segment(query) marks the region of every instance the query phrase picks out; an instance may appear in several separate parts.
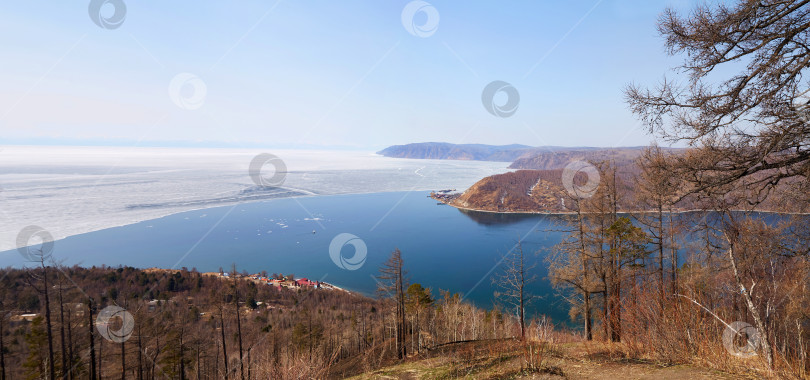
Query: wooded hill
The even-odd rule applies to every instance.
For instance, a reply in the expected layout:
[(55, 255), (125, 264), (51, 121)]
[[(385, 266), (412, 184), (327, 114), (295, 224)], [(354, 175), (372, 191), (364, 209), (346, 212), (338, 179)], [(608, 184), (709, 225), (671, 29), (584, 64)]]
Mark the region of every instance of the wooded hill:
[[(400, 349), (413, 355), (451, 341), (515, 337), (515, 319), (496, 311), (484, 311), (461, 301), (461, 295), (442, 292), (440, 298), (418, 284), (408, 284), (404, 277), (401, 290), (403, 306), (401, 325), (390, 318), (396, 302), (385, 298), (375, 299), (341, 290), (320, 289), (310, 286), (284, 288), (263, 284), (233, 269), (228, 277), (185, 269), (175, 270), (97, 267), (63, 267), (46, 265), (29, 269), (0, 269), (0, 379), (87, 379), (116, 378), (139, 379), (264, 379), (341, 378), (395, 363)], [(119, 306), (131, 313), (134, 324), (123, 342), (109, 340), (101, 331), (100, 313), (110, 306)], [(122, 331), (123, 319), (113, 318), (109, 327), (113, 331)]]
[[(581, 171), (575, 174), (571, 183), (574, 193), (563, 185), (563, 168), (538, 170), (519, 170), (485, 177), (460, 194), (433, 194), (434, 198), (456, 207), (473, 210), (493, 212), (538, 213), (573, 213), (576, 191), (587, 184), (587, 174)], [(599, 174), (599, 186), (603, 185), (607, 175), (621, 191), (621, 196), (617, 198), (616, 208), (622, 212), (643, 212), (650, 211), (640, 198), (641, 192), (635, 190), (642, 185), (645, 167), (644, 157), (638, 156), (632, 159), (624, 155), (615, 160), (575, 160), (579, 153), (573, 153), (548, 160), (536, 161), (526, 161), (528, 167), (533, 162), (540, 166), (564, 166), (571, 162), (580, 162), (592, 165)], [(791, 202), (799, 197), (795, 179), (788, 179), (766, 192), (749, 191), (743, 188), (727, 193), (728, 201), (736, 204), (737, 209), (744, 210), (755, 208), (759, 211), (766, 211), (786, 213), (803, 213), (808, 211), (802, 202)], [(672, 211), (678, 212), (712, 208), (710, 204), (679, 187), (675, 178), (671, 178), (673, 193), (666, 195), (672, 199)], [(759, 173), (751, 177), (753, 182), (765, 177), (768, 173)], [(671, 173), (661, 172), (656, 174), (666, 178)], [(687, 151), (667, 151), (671, 154), (680, 154)], [(573, 160), (562, 164), (566, 156)], [(661, 149), (659, 154), (666, 155), (667, 150)], [(602, 154), (598, 152), (593, 157), (597, 157)]]

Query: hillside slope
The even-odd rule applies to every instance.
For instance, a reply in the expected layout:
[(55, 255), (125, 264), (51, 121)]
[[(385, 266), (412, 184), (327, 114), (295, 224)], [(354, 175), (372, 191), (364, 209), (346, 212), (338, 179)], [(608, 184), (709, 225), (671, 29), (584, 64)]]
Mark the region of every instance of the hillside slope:
[(489, 176), (479, 181), (459, 196), (450, 202), (452, 206), (477, 210), (501, 212), (559, 212), (565, 210), (561, 198), (564, 190), (561, 183), (562, 170), (518, 170), (518, 171)]
[(634, 162), (641, 154), (645, 147), (621, 147), (619, 148), (579, 148), (564, 150), (550, 150), (538, 149), (527, 152), (514, 160), (514, 162), (508, 168), (517, 169), (550, 170), (555, 169), (562, 169), (571, 162), (578, 161), (596, 162), (603, 161), (612, 161), (618, 167), (634, 166)]

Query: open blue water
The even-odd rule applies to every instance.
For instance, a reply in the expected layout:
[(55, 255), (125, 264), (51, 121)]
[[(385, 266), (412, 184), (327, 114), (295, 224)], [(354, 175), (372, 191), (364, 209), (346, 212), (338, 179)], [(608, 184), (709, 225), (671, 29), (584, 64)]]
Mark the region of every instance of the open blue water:
[[(489, 308), (494, 303), (492, 277), (504, 268), (498, 264), (502, 255), (510, 251), (521, 238), (527, 259), (536, 264), (537, 281), (528, 290), (541, 297), (527, 311), (529, 315), (543, 313), (559, 323), (567, 320), (567, 307), (550, 286), (544, 259), (548, 249), (561, 240), (561, 233), (552, 231), (559, 226), (558, 219), (549, 216), (493, 214), (461, 211), (446, 205), (439, 205), (424, 192), (392, 192), (384, 193), (279, 199), (192, 211), (129, 225), (69, 237), (54, 243), (53, 259), (66, 264), (175, 268), (185, 267), (205, 271), (229, 270), (235, 262), (239, 271), (280, 273), (329, 282), (347, 289), (373, 295), (376, 287), (374, 276), (393, 250), (398, 247), (402, 252), (411, 281), (432, 288), (437, 298), (439, 289), (460, 293), (479, 306)], [(339, 233), (350, 233), (362, 239), (368, 248), (367, 260), (359, 270), (348, 270), (338, 267), (329, 256), (329, 244)], [(21, 266), (25, 261), (17, 251), (0, 252), (0, 266)], [(353, 247), (347, 244), (342, 252), (345, 257), (353, 256)]]

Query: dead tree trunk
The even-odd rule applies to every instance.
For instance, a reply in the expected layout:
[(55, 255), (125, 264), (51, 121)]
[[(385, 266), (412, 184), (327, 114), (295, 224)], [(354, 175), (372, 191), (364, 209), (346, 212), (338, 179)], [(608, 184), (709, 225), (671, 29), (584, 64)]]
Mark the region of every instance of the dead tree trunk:
[(97, 379), (96, 363), (96, 359), (94, 339), (94, 335), (93, 312), (93, 303), (92, 298), (89, 298), (87, 302), (88, 320), (87, 318), (88, 326), (89, 339), (90, 351), (90, 380), (94, 380)]
[(577, 214), (580, 251), (580, 256), (582, 271), (582, 275), (584, 318), (584, 323), (586, 339), (588, 341), (592, 340), (592, 322), (590, 298), (590, 294), (591, 292), (588, 286), (588, 264), (586, 248), (585, 233), (585, 228), (581, 208), (578, 201), (577, 203)]
[(98, 364), (97, 368), (98, 374), (98, 379), (101, 380), (103, 379), (103, 347), (104, 341), (103, 339), (99, 339), (98, 343)]
[(223, 356), (224, 372), (227, 378), (229, 373), (228, 364), (228, 358), (226, 344), (225, 333), (224, 314), (224, 310), (223, 312), (224, 307), (220, 306), (220, 326), (222, 346)]
[(54, 380), (56, 379), (55, 370), (53, 340), (52, 324), (50, 308), (49, 287), (47, 275), (48, 275), (47, 267), (45, 263), (45, 256), (40, 254), (40, 262), (43, 274), (42, 279), (43, 287), (42, 292), (45, 302), (45, 315), (47, 331), (48, 353), (48, 369), (49, 373), (48, 375), (49, 379)]
[(4, 337), (4, 326), (5, 312), (3, 308), (2, 300), (0, 300), (0, 380), (6, 380), (6, 374), (5, 357), (4, 350), (5, 352)]
[(74, 348), (72, 330), (72, 313), (71, 309), (68, 309), (67, 314), (67, 329), (68, 349), (68, 353), (69, 363), (68, 361), (70, 367), (67, 373), (68, 380), (73, 380), (74, 364), (74, 358), (75, 360), (74, 352)]
[(138, 380), (143, 380), (143, 368), (142, 357), (143, 353), (142, 342), (142, 333), (141, 326), (139, 323), (138, 328), (138, 338), (137, 342), (138, 348), (138, 354), (137, 361), (138, 365), (137, 376)]
[(59, 309), (60, 317), (60, 329), (61, 351), (61, 364), (62, 368), (61, 372), (63, 378), (66, 378), (68, 369), (66, 340), (65, 331), (65, 322), (63, 302), (62, 286), (60, 281), (58, 292)]
[(121, 342), (120, 345), (121, 368), (121, 380), (126, 380), (126, 365), (125, 346), (125, 342)]
[(234, 265), (232, 266), (233, 278), (233, 291), (235, 310), (237, 326), (238, 348), (239, 358), (240, 372), (240, 376), (241, 380), (245, 380), (244, 362), (243, 353), (243, 346), (241, 326), (241, 319), (239, 311), (239, 302), (238, 285), (236, 270), (236, 266)]
[(734, 242), (728, 239), (729, 245), (728, 254), (735, 280), (747, 305), (762, 338), (760, 339), (767, 362), (770, 369), (774, 369), (773, 356), (773, 351), (769, 339), (770, 336), (768, 326), (762, 319), (759, 309), (753, 301), (750, 291), (755, 287), (756, 283), (752, 283), (751, 288), (747, 288), (743, 283), (738, 270)]

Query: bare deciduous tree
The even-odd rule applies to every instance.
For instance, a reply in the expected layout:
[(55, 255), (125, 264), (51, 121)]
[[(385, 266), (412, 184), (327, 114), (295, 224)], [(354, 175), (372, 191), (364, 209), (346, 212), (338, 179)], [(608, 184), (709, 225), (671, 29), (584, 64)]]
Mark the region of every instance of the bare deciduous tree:
[(233, 292), (233, 299), (235, 311), (236, 320), (237, 324), (237, 330), (238, 348), (239, 358), (240, 378), (243, 380), (245, 379), (245, 375), (242, 338), (241, 319), (239, 308), (239, 302), (238, 281), (238, 276), (236, 268), (236, 263), (232, 264)]
[(499, 289), (496, 293), (496, 297), (506, 304), (507, 310), (511, 309), (515, 309), (519, 320), (521, 341), (525, 339), (525, 309), (530, 302), (535, 298), (526, 288), (538, 278), (533, 272), (536, 265), (527, 263), (521, 241), (519, 239), (513, 249), (502, 257), (502, 264), (503, 268), (500, 274), (493, 277), (494, 286)]
[(791, 211), (805, 211), (810, 203), (810, 123), (808, 97), (810, 82), (806, 77), (810, 68), (810, 0), (741, 0), (732, 4), (702, 5), (685, 17), (670, 9), (660, 17), (659, 30), (666, 40), (666, 47), (671, 55), (686, 54), (685, 63), (679, 68), (688, 75), (683, 85), (667, 79), (655, 90), (642, 89), (634, 85), (628, 86), (626, 93), (631, 108), (646, 124), (650, 131), (672, 141), (685, 141), (694, 149), (671, 158), (670, 171), (684, 181), (685, 194), (698, 194), (706, 209), (713, 209), (722, 217), (720, 225), (707, 225), (707, 229), (719, 229), (722, 243), (708, 248), (722, 251), (747, 309), (761, 333), (766, 336), (762, 344), (769, 368), (774, 368), (772, 330), (766, 317), (774, 315), (776, 305), (758, 300), (751, 291), (767, 292), (765, 282), (756, 280), (756, 276), (771, 272), (779, 266), (760, 269), (746, 278), (742, 264), (749, 254), (759, 251), (765, 263), (775, 263), (767, 258), (782, 255), (788, 251), (764, 231), (764, 225), (750, 230), (752, 220), (748, 215), (737, 221), (730, 210), (752, 210), (766, 201), (789, 206)]
[(679, 196), (681, 184), (677, 177), (669, 175), (667, 156), (660, 147), (654, 145), (644, 150), (637, 162), (640, 172), (635, 181), (635, 194), (642, 212), (635, 218), (645, 226), (657, 252), (657, 257), (658, 286), (662, 313), (665, 303), (666, 296), (665, 271), (665, 257), (668, 250), (670, 265), (670, 286), (671, 294), (677, 294), (677, 265), (678, 259), (677, 248), (674, 243), (675, 225), (673, 218), (674, 206)]
[[(48, 267), (46, 263), (47, 254), (42, 250), (45, 248), (40, 248), (38, 254), (34, 254), (38, 259), (42, 273), (40, 277), (33, 272), (29, 272), (30, 276), (28, 280), (30, 286), (43, 296), (44, 302), (48, 352), (48, 377), (52, 380), (56, 378), (55, 370), (53, 341), (52, 324), (50, 308), (50, 287), (48, 281)], [(37, 285), (41, 282), (41, 286)]]
[(397, 356), (400, 360), (407, 356), (405, 321), (405, 290), (407, 286), (407, 273), (404, 269), (404, 262), (400, 249), (395, 249), (388, 260), (379, 269), (380, 273), (378, 277), (379, 283), (378, 291), (383, 295), (387, 295), (394, 300), (396, 307), (395, 326), (396, 334)]
[(5, 321), (6, 313), (4, 306), (4, 300), (5, 292), (0, 293), (0, 380), (6, 380), (5, 348), (4, 339), (4, 325)]
[[(724, 193), (724, 185), (746, 186), (750, 192), (747, 202), (755, 204), (761, 202), (782, 182), (805, 189), (794, 194), (807, 196), (807, 178), (810, 173), (810, 125), (807, 117), (806, 100), (801, 95), (810, 89), (810, 84), (805, 77), (810, 67), (810, 0), (744, 0), (732, 4), (704, 5), (683, 17), (671, 9), (665, 11), (659, 22), (659, 30), (666, 40), (666, 46), (670, 54), (685, 54), (687, 58), (680, 69), (689, 75), (683, 86), (672, 80), (666, 80), (655, 90), (643, 89), (634, 85), (628, 86), (626, 93), (631, 109), (644, 121), (651, 131), (671, 141), (685, 141), (695, 149), (677, 158), (679, 171), (693, 192)], [(726, 79), (716, 78), (727, 72), (731, 72)]]
[(576, 197), (569, 199), (566, 205), (573, 210), (575, 214), (569, 224), (568, 236), (552, 248), (552, 252), (547, 258), (549, 266), (549, 278), (555, 287), (573, 289), (575, 293), (567, 298), (573, 308), (571, 312), (572, 316), (582, 315), (586, 340), (592, 340), (593, 335), (592, 328), (593, 319), (591, 295), (595, 292), (597, 281), (592, 274), (594, 258), (588, 252), (591, 246), (588, 240), (586, 223), (582, 208), (584, 201)]

